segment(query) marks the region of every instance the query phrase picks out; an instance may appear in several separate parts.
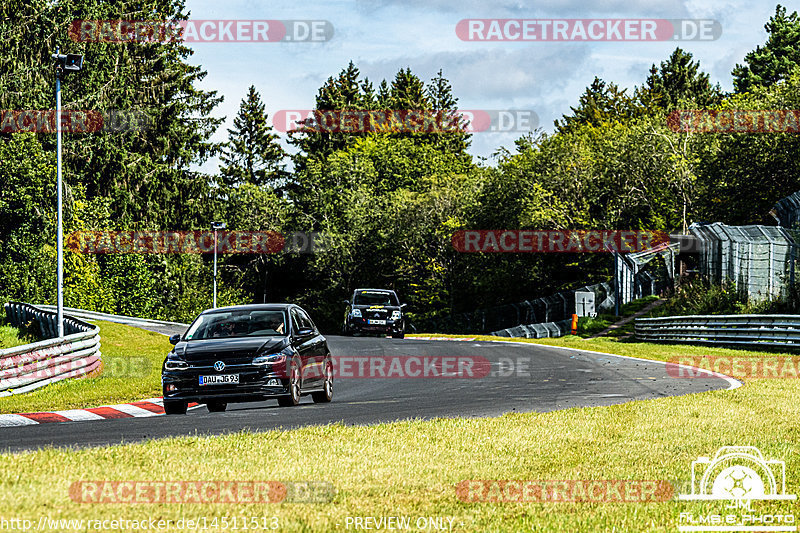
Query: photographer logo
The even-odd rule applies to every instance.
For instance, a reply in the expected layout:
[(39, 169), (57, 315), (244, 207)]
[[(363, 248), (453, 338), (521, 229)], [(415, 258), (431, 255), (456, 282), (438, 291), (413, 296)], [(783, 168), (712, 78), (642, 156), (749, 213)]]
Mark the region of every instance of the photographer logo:
[(752, 502), (766, 500), (781, 501), (796, 500), (796, 495), (786, 493), (786, 476), (784, 460), (766, 459), (758, 448), (750, 446), (725, 446), (718, 449), (713, 458), (701, 457), (691, 463), (691, 494), (679, 494), (678, 499), (685, 501), (727, 501), (726, 512), (714, 514), (696, 514), (681, 511), (679, 521), (679, 531), (685, 532), (710, 531), (797, 531), (794, 514), (757, 514), (752, 507)]

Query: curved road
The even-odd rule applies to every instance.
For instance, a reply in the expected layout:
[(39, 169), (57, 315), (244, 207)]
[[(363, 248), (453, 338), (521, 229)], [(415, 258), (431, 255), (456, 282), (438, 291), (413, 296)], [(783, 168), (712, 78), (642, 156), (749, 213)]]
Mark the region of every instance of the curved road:
[[(473, 417), (496, 416), (511, 412), (542, 412), (573, 407), (597, 406), (729, 388), (736, 383), (726, 378), (680, 379), (668, 376), (664, 363), (531, 344), (472, 341), (401, 340), (377, 338), (351, 338), (331, 336), (328, 340), (333, 356), (372, 356), (482, 357), (491, 362), (491, 373), (482, 378), (419, 378), (415, 379), (385, 378), (340, 378), (335, 382), (333, 403), (316, 405), (306, 396), (301, 405), (293, 408), (279, 408), (276, 401), (230, 405), (226, 413), (209, 413), (204, 406), (192, 410), (185, 416), (162, 416), (0, 428), (0, 450), (14, 451), (47, 446), (94, 446), (181, 435), (212, 435), (247, 430), (257, 431), (341, 422), (347, 424), (369, 424), (407, 419), (427, 419), (437, 417)], [(180, 328), (152, 328), (168, 334)]]

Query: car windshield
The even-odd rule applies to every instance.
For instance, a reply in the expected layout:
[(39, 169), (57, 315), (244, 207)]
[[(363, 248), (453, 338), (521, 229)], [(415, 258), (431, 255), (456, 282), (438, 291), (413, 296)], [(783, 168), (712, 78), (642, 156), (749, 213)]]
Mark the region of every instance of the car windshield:
[(382, 305), (386, 306), (397, 305), (396, 298), (392, 293), (373, 291), (364, 291), (357, 293), (354, 301), (355, 305), (367, 305), (371, 306), (376, 305)]
[(200, 315), (190, 327), (185, 336), (185, 340), (196, 340), (218, 338), (273, 336), (284, 336), (287, 330), (284, 311), (279, 310), (255, 310), (251, 311), (237, 311), (217, 312)]

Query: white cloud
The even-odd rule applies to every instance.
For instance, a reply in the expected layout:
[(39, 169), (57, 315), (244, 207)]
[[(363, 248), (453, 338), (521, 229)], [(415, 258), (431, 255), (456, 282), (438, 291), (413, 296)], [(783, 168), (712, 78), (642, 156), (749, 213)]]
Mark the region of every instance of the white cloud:
[[(732, 87), (730, 73), (734, 65), (766, 38), (763, 26), (775, 9), (775, 4), (726, 0), (607, 0), (588, 2), (580, 0), (544, 0), (540, 1), (500, 0), (490, 3), (483, 0), (314, 0), (300, 4), (286, 0), (259, 1), (249, 0), (187, 0), (193, 18), (260, 19), (326, 19), (335, 26), (334, 40), (320, 44), (196, 44), (192, 63), (201, 64), (209, 75), (200, 85), (206, 89), (216, 89), (227, 98), (215, 114), (229, 117), (215, 138), (223, 140), (241, 101), (251, 83), (259, 90), (271, 114), (278, 109), (303, 109), (312, 107), (317, 90), (329, 76), (336, 75), (351, 59), (375, 85), (383, 78), (391, 80), (399, 68), (409, 67), (426, 82), (441, 68), (450, 81), (463, 109), (534, 109), (540, 117), (540, 125), (552, 132), (552, 121), (568, 112), (595, 75), (629, 89), (643, 83), (650, 65), (665, 60), (677, 45), (692, 53), (706, 71), (727, 90)], [(713, 42), (671, 41), (648, 43), (614, 42), (576, 43), (516, 43), (462, 42), (455, 34), (455, 24), (463, 18), (554, 18), (625, 18), (648, 17), (673, 18), (714, 18), (722, 23), (722, 37)], [(474, 155), (489, 156), (501, 144), (511, 147), (515, 136), (506, 134), (478, 134), (471, 149)]]

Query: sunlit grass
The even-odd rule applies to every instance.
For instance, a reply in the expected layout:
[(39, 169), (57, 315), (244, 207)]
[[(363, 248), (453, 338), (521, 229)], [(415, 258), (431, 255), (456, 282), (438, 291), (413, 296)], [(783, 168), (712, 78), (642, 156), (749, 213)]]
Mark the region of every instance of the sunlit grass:
[(2, 325), (0, 328), (0, 350), (14, 347), (35, 342), (36, 342), (36, 339), (15, 327), (7, 325)]
[(98, 376), (94, 377), (67, 380), (55, 383), (29, 393), (0, 398), (0, 413), (35, 412), (90, 407), (134, 401), (161, 395), (160, 377), (162, 361), (171, 348), (168, 339), (164, 335), (110, 322), (95, 322), (100, 326), (101, 350), (104, 369)]
[[(724, 445), (754, 445), (768, 457), (786, 460), (788, 490), (797, 492), (800, 479), (800, 442), (798, 389), (795, 381), (760, 380), (737, 389), (593, 408), (573, 409), (543, 414), (517, 414), (485, 419), (439, 419), (425, 422), (411, 421), (365, 427), (336, 425), (259, 433), (242, 433), (220, 437), (186, 437), (75, 451), (49, 449), (3, 456), (0, 466), (0, 515), (37, 519), (42, 513), (52, 517), (96, 519), (158, 517), (176, 520), (182, 517), (278, 516), (281, 531), (344, 531), (348, 516), (454, 517), (455, 531), (675, 531), (679, 512), (722, 511), (722, 505), (670, 501), (655, 503), (467, 503), (457, 498), (455, 487), (462, 479), (539, 480), (586, 479), (667, 480), (681, 490), (689, 479), (691, 461)], [(69, 499), (69, 486), (78, 480), (240, 480), (325, 481), (333, 484), (338, 492), (330, 503), (234, 504), (80, 504)], [(771, 506), (759, 504), (759, 509), (790, 510), (791, 502)]]
[[(680, 491), (688, 490), (692, 461), (727, 445), (757, 446), (767, 458), (786, 460), (787, 492), (800, 492), (800, 391), (795, 379), (749, 379), (738, 389), (627, 403), (619, 405), (477, 419), (443, 419), (352, 427), (339, 424), (285, 431), (245, 432), (219, 437), (181, 437), (128, 445), (75, 450), (48, 449), (0, 456), (0, 516), (37, 520), (44, 515), (54, 519), (159, 519), (243, 517), (277, 517), (280, 531), (347, 531), (348, 517), (397, 516), (453, 519), (454, 531), (562, 531), (566, 532), (675, 531), (680, 512), (725, 512), (723, 504), (670, 501), (651, 503), (468, 503), (458, 499), (455, 487), (462, 480), (547, 480), (580, 479), (666, 480)], [(336, 494), (330, 503), (230, 504), (79, 504), (69, 497), (69, 487), (79, 480), (300, 481), (326, 481), (336, 487)], [(570, 337), (529, 341), (662, 360), (679, 355), (724, 355), (764, 357), (775, 353), (677, 345), (663, 345), (600, 339), (590, 341)], [(163, 337), (138, 331), (143, 337), (133, 345), (125, 341), (132, 332), (124, 326), (102, 324), (118, 355), (148, 352), (158, 361), (168, 347)], [(791, 513), (793, 502), (754, 505), (761, 512)]]

